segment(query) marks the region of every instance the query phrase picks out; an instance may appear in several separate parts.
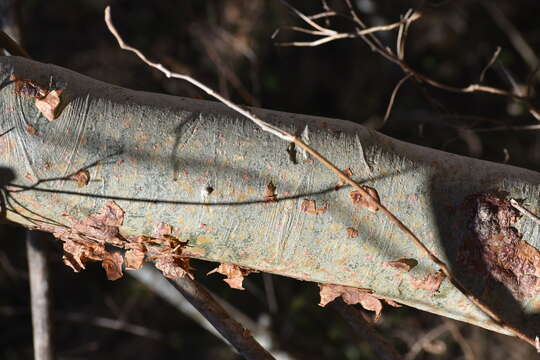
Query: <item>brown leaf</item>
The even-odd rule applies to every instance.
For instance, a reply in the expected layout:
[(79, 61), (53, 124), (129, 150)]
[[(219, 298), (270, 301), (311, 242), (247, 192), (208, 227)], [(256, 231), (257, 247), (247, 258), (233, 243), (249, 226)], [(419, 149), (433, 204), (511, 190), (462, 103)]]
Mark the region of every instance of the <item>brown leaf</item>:
[(123, 276), (122, 269), (123, 259), (122, 255), (118, 252), (106, 252), (106, 253), (102, 261), (102, 267), (105, 269), (108, 280), (117, 280)]
[(263, 200), (266, 202), (277, 202), (277, 194), (275, 193), (276, 189), (276, 186), (271, 182), (266, 185), (266, 186)]
[(328, 205), (326, 202), (322, 207), (318, 208), (317, 209), (315, 200), (312, 200), (304, 199), (301, 204), (301, 210), (306, 213), (315, 215), (322, 214), (323, 214), (327, 211)]
[(46, 94), (43, 98), (35, 98), (35, 105), (40, 112), (42, 113), (44, 117), (50, 121), (52, 121), (58, 117), (57, 110), (60, 103), (60, 96), (63, 90), (53, 90)]
[(85, 263), (89, 261), (98, 261), (102, 260), (106, 253), (104, 245), (93, 241), (75, 240), (68, 240), (63, 243), (64, 257), (63, 255), (63, 260), (66, 265), (72, 268), (75, 272), (79, 272), (81, 269), (85, 269)]
[[(334, 189), (337, 191), (340, 188), (345, 185), (345, 180), (344, 182), (341, 178), (336, 185)], [(345, 169), (347, 170), (343, 170), (343, 173), (349, 178), (351, 178), (353, 175), (353, 173), (351, 169), (349, 168)]]
[(69, 178), (76, 181), (79, 188), (86, 186), (89, 182), (90, 178), (90, 173), (86, 170), (80, 170)]
[(375, 312), (375, 321), (379, 319), (382, 311), (382, 305), (381, 301), (371, 294), (372, 290), (332, 284), (319, 284), (320, 290), (320, 301), (319, 305), (323, 307), (340, 296), (346, 304), (352, 305), (355, 304), (361, 304), (364, 309)]
[(129, 250), (125, 254), (126, 264), (125, 266), (126, 270), (137, 270), (142, 267), (145, 256), (146, 251), (146, 247), (142, 243), (138, 242), (134, 242), (126, 244), (125, 248)]
[(183, 258), (177, 255), (171, 253), (169, 254), (165, 254), (157, 255), (157, 259), (155, 261), (155, 265), (157, 269), (161, 270), (164, 275), (165, 276), (172, 279), (177, 279), (182, 277), (187, 276), (192, 279), (194, 278), (190, 271), (192, 270), (189, 262), (189, 258)]
[(234, 264), (228, 263), (223, 263), (213, 270), (207, 273), (207, 275), (217, 272), (226, 276), (228, 278), (222, 279), (232, 288), (241, 290), (245, 290), (242, 285), (244, 277), (255, 271), (255, 270), (248, 269)]
[(404, 272), (408, 272), (418, 264), (418, 261), (412, 258), (403, 258), (393, 261), (389, 261), (387, 264), (392, 267), (400, 271)]
[(347, 229), (346, 227), (347, 234), (349, 238), (357, 238), (358, 236), (358, 232), (355, 228), (349, 227)]
[(444, 273), (440, 270), (435, 273), (429, 274), (422, 279), (416, 278), (411, 279), (411, 285), (416, 288), (426, 290), (433, 292), (438, 291), (439, 287), (446, 276), (445, 277)]
[(377, 204), (380, 204), (380, 199), (378, 194), (376, 190), (370, 187), (362, 186), (362, 187), (373, 199), (369, 198), (364, 197), (360, 191), (356, 190), (357, 191), (352, 191), (349, 195), (353, 203), (354, 204), (359, 206), (366, 207), (369, 211), (374, 212), (378, 211), (378, 207), (373, 203), (373, 200), (374, 199)]

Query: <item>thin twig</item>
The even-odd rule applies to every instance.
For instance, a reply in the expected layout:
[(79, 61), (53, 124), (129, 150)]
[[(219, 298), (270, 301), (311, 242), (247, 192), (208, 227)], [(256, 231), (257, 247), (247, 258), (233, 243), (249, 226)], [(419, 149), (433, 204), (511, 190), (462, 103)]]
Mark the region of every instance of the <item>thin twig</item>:
[[(409, 24), (418, 19), (422, 15), (417, 12), (413, 13), (408, 19), (405, 15), (400, 22), (380, 27), (367, 28), (352, 7), (350, 0), (344, 0), (347, 5), (353, 21), (358, 25), (356, 36), (352, 36), (352, 33), (339, 33), (335, 31), (326, 35), (320, 39), (308, 42), (291, 42), (283, 44), (277, 44), (283, 46), (317, 46), (331, 41), (356, 37), (360, 37), (369, 45), (371, 49), (390, 61), (401, 67), (406, 74), (412, 74), (415, 80), (446, 91), (460, 93), (466, 93), (481, 92), (508, 97), (527, 104), (530, 114), (540, 121), (540, 111), (533, 106), (528, 95), (479, 84), (473, 84), (463, 87), (457, 87), (444, 84), (416, 71), (409, 66), (403, 59), (405, 45), (403, 35), (400, 40), (397, 55), (389, 48), (383, 45), (375, 35), (375, 32), (393, 29), (393, 28), (400, 27), (404, 24)], [(303, 20), (311, 26), (314, 21), (306, 22), (306, 15), (295, 9), (290, 4), (284, 3), (290, 8)], [(331, 29), (324, 28), (323, 33)], [(318, 25), (316, 29), (320, 29)]]
[[(304, 42), (291, 42), (275, 43), (279, 46), (296, 46), (300, 47), (305, 46), (314, 47), (329, 42), (346, 38), (355, 38), (360, 37), (377, 32), (393, 30), (393, 29), (398, 28), (405, 24), (410, 23), (420, 18), (421, 14), (419, 13), (414, 13), (409, 17), (395, 23), (387, 25), (376, 26), (360, 30), (353, 33), (338, 33), (334, 31), (329, 32), (328, 29), (322, 30), (313, 30), (297, 27), (288, 27), (288, 29), (313, 35), (325, 36), (317, 40)], [(302, 19), (308, 19), (304, 14)], [(311, 25), (312, 22), (308, 23)]]
[(45, 234), (40, 232), (27, 230), (26, 235), (27, 254), (30, 282), (31, 305), (34, 355), (34, 360), (53, 360), (52, 327), (51, 317), (50, 292), (46, 245), (44, 242), (46, 241)]
[(383, 121), (383, 126), (387, 121), (391, 113), (396, 96), (398, 91), (405, 81), (409, 79), (412, 75), (413, 74), (407, 74), (397, 83), (391, 95)]
[(485, 75), (487, 71), (495, 62), (500, 54), (501, 48), (502, 47), (498, 46), (495, 51), (490, 60), (486, 65), (481, 72), (479, 79), (479, 83), (483, 82)]
[(310, 18), (312, 20), (316, 20), (318, 19), (331, 17), (339, 15), (334, 11), (330, 11), (332, 10), (328, 11), (327, 11), (309, 16), (307, 17)]
[(514, 199), (510, 199), (510, 204), (515, 208), (521, 212), (523, 214), (538, 224), (540, 224), (540, 218), (522, 206)]
[(465, 360), (476, 360), (476, 357), (469, 342), (465, 338), (461, 332), (458, 325), (455, 321), (448, 318), (443, 318), (444, 321), (449, 331), (454, 339), (458, 344), (462, 350)]
[(352, 306), (346, 304), (340, 299), (335, 300), (337, 301), (332, 302), (331, 307), (337, 311), (347, 322), (353, 329), (357, 336), (369, 344), (377, 357), (382, 360), (400, 360), (402, 358), (391, 343), (390, 343), (373, 328), (373, 326), (366, 321), (359, 310)]
[(495, 2), (488, 0), (486, 0), (481, 2), (497, 24), (505, 33), (516, 50), (522, 57), (529, 66), (531, 70), (538, 66), (540, 63), (534, 51), (517, 29), (508, 19), (505, 15), (504, 12), (499, 9)]
[[(126, 44), (120, 36), (112, 23), (110, 12), (110, 7), (105, 8), (105, 21), (110, 31), (115, 37), (118, 43), (121, 48), (135, 53), (141, 60), (150, 66), (162, 71), (167, 77), (178, 78), (189, 82), (198, 87), (224, 104), (248, 118), (265, 131), (275, 135), (284, 140), (291, 142), (311, 155), (329, 169), (333, 171), (342, 181), (360, 192), (363, 198), (367, 199), (371, 206), (380, 211), (404, 233), (439, 267), (452, 284), (465, 296), (496, 323), (504, 329), (512, 333), (518, 337), (534, 346), (535, 341), (519, 330), (507, 324), (486, 305), (477, 298), (461, 284), (461, 282), (454, 277), (446, 263), (440, 259), (404, 224), (390, 211), (368, 193), (365, 187), (359, 185), (317, 151), (306, 144), (300, 138), (289, 133), (264, 121), (257, 116), (224, 98), (205, 85), (187, 75), (174, 73), (157, 63), (151, 62), (141, 51)], [(323, 30), (325, 28), (318, 27)]]
[(437, 326), (426, 333), (422, 337), (416, 341), (409, 351), (405, 357), (405, 360), (414, 360), (420, 353), (423, 350), (424, 346), (428, 344), (445, 333), (450, 329), (444, 323)]
[(90, 324), (99, 327), (125, 332), (134, 335), (147, 338), (158, 341), (164, 341), (164, 335), (161, 333), (155, 330), (119, 319), (108, 318), (104, 317), (90, 315), (78, 312), (67, 312), (69, 313), (57, 314), (56, 318), (66, 321), (82, 323), (86, 325)]

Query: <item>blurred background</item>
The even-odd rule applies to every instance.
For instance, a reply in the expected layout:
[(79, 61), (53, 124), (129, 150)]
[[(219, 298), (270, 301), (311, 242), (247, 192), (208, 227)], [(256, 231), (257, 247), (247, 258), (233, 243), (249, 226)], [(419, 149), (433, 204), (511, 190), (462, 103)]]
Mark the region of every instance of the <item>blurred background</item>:
[[(540, 126), (524, 104), (498, 95), (452, 93), (408, 80), (398, 92), (390, 118), (383, 120), (392, 91), (404, 74), (400, 68), (375, 53), (360, 39), (341, 40), (315, 47), (278, 47), (275, 43), (311, 39), (309, 35), (292, 32), (285, 27), (305, 24), (280, 1), (262, 0), (107, 1), (93, 0), (65, 1), (12, 0), (3, 2), (13, 8), (23, 45), (35, 60), (59, 65), (100, 80), (133, 89), (206, 99), (206, 95), (185, 82), (167, 80), (162, 74), (143, 65), (135, 56), (119, 49), (103, 23), (103, 9), (111, 4), (114, 22), (125, 40), (174, 71), (190, 74), (237, 103), (290, 112), (347, 119), (405, 141), (468, 156), (538, 170), (540, 166)], [(107, 281), (100, 264), (89, 264), (87, 270), (77, 274), (62, 264), (61, 245), (51, 240), (50, 262), (55, 316), (55, 343), (59, 359), (115, 359), (188, 357), (194, 359), (235, 359), (239, 357), (223, 342), (129, 275), (115, 282)], [(410, 26), (406, 49), (406, 61), (415, 70), (448, 85), (460, 87), (479, 82), (481, 73), (500, 46), (500, 54), (484, 76), (483, 84), (517, 92), (535, 88), (540, 52), (540, 4), (537, 0), (505, 1), (456, 1), (355, 0), (354, 5), (368, 26), (394, 23), (411, 7), (425, 15)], [(333, 308), (320, 308), (317, 285), (271, 275), (251, 274), (245, 282), (246, 291), (231, 290), (218, 275), (204, 276), (215, 264), (195, 262), (197, 280), (261, 326), (283, 358), (308, 359), (374, 359), (370, 344), (356, 335)], [(406, 307), (385, 309), (382, 317), (374, 326), (407, 359), (523, 359), (535, 356), (531, 347), (512, 338)], [(32, 355), (32, 334), (24, 230), (3, 224), (0, 255), (0, 359), (30, 359)], [(346, 14), (343, 1), (293, 1), (289, 3), (308, 15), (324, 12), (327, 7)], [(339, 16), (319, 23), (334, 29), (353, 31), (353, 23)], [(384, 44), (395, 48), (396, 30), (378, 34)]]

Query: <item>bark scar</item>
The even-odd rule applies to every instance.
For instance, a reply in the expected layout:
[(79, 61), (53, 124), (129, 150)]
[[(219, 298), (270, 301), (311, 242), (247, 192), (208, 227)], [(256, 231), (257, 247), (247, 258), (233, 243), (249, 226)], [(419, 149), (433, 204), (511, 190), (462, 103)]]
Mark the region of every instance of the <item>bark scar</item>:
[(474, 194), (465, 202), (470, 211), (470, 220), (468, 226), (468, 235), (464, 240), (458, 254), (458, 261), (466, 270), (473, 271), (484, 276), (488, 274), (505, 286), (517, 300), (524, 300), (540, 294), (540, 252), (522, 239), (522, 235), (513, 226), (520, 218), (519, 212), (511, 205), (510, 201), (503, 196), (491, 193)]

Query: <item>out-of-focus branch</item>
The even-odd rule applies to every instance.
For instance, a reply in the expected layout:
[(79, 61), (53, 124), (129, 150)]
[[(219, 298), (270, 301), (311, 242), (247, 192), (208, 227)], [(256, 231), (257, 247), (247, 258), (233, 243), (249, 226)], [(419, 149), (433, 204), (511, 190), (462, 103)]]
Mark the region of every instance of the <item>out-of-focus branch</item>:
[(186, 277), (175, 280), (167, 279), (219, 332), (223, 336), (230, 342), (239, 353), (247, 359), (274, 359), (274, 357), (261, 346), (253, 337), (250, 332), (241, 325), (228, 314), (219, 303), (217, 303), (206, 289), (196, 281)]
[(367, 322), (362, 315), (359, 310), (352, 306), (345, 304), (340, 298), (331, 304), (331, 307), (337, 311), (347, 322), (353, 329), (357, 336), (368, 343), (377, 357), (382, 360), (400, 360), (402, 358), (392, 345), (374, 329), (372, 325)]
[(53, 353), (51, 315), (50, 310), (51, 306), (50, 301), (50, 289), (48, 275), (48, 267), (45, 246), (47, 241), (46, 236), (50, 235), (34, 231), (26, 231), (27, 256), (28, 260), (30, 282), (31, 304), (33, 334), (34, 356), (34, 360), (49, 360), (53, 359)]

